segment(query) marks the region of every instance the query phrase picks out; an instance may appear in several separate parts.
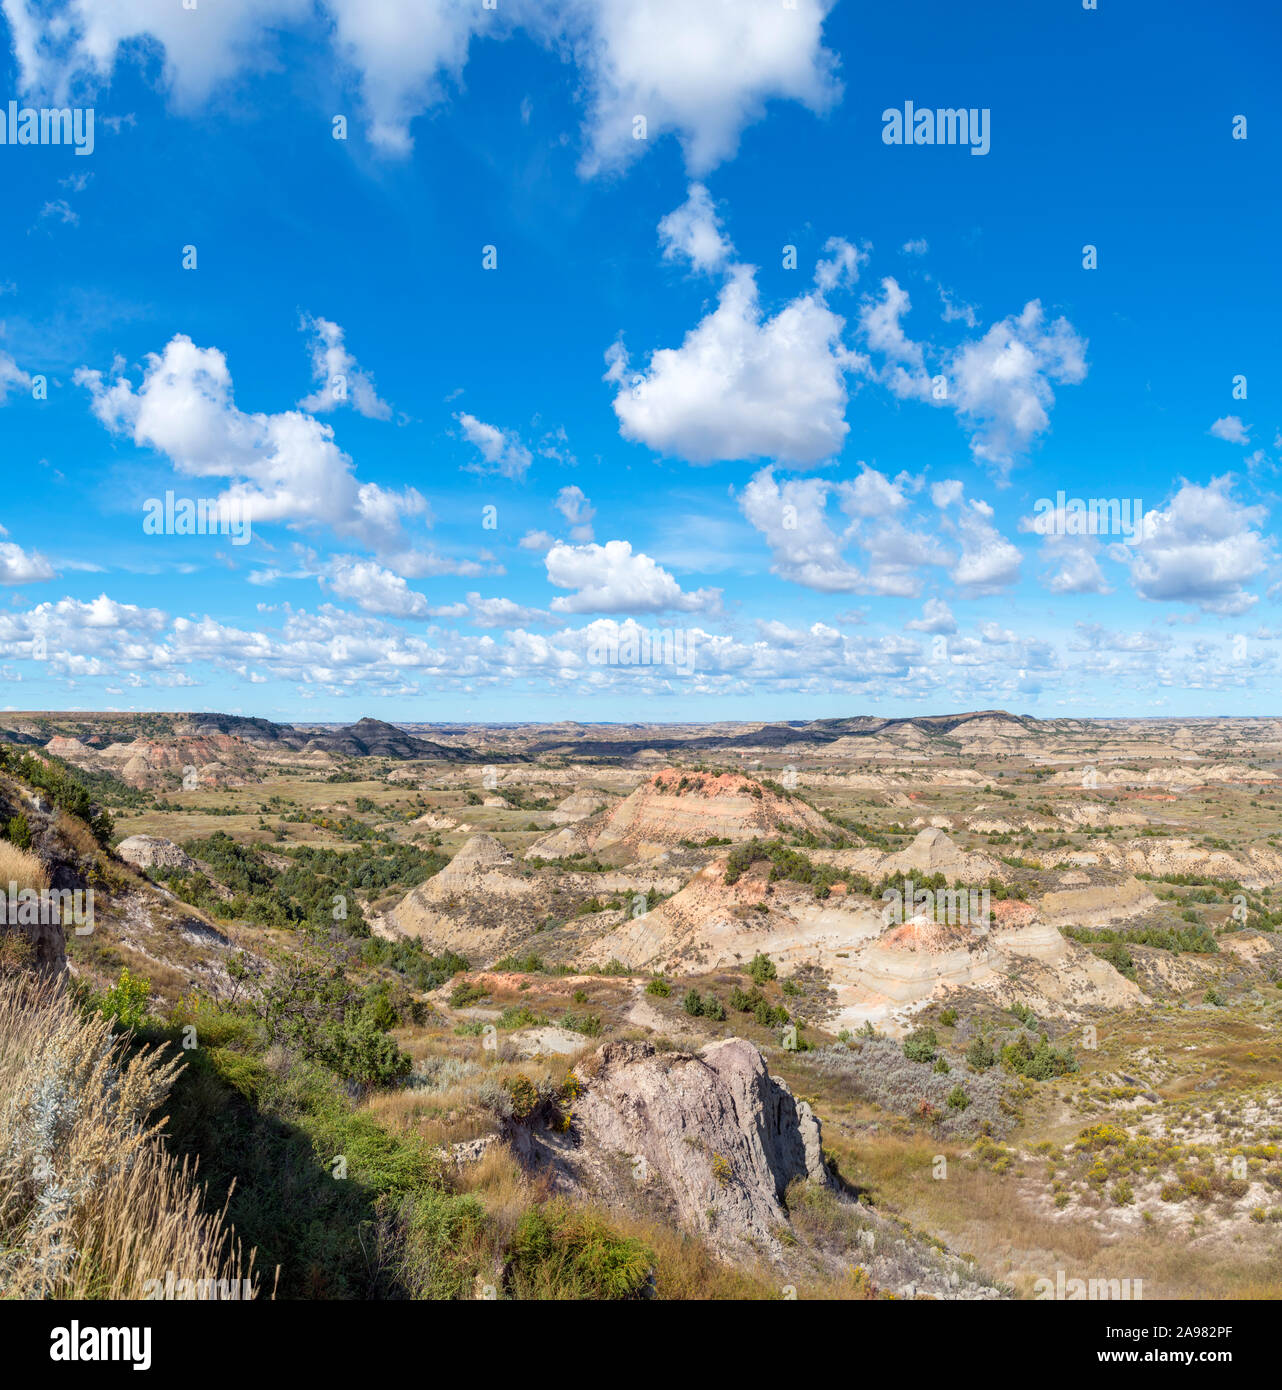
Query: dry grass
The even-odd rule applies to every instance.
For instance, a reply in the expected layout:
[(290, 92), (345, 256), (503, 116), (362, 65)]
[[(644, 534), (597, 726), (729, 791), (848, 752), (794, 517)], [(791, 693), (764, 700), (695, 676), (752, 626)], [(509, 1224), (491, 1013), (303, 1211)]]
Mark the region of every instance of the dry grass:
[(40, 890), (49, 888), (48, 872), (36, 855), (6, 840), (0, 840), (0, 892), (8, 892), (10, 883), (16, 883), (18, 890), (28, 889)]
[(0, 982), (0, 1297), (124, 1299), (157, 1296), (148, 1280), (216, 1281), (208, 1296), (253, 1297), (242, 1281), (252, 1278), (252, 1253), (246, 1262), (222, 1213), (205, 1214), (194, 1172), (167, 1155), (150, 1118), (170, 1089), (182, 1061), (166, 1061), (152, 1048), (126, 1059), (126, 1043), (103, 1017), (83, 1015), (59, 981), (16, 975)]

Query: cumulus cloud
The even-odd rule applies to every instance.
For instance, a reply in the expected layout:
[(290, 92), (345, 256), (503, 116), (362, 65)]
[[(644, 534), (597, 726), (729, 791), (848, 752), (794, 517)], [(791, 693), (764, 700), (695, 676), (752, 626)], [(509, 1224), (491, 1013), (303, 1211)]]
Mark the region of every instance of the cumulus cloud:
[(1249, 429), (1238, 416), (1231, 415), (1216, 419), (1209, 428), (1208, 433), (1214, 437), (1230, 443), (1245, 446), (1250, 444)]
[(391, 407), (378, 397), (372, 379), (361, 368), (344, 343), (344, 331), (339, 325), (323, 318), (312, 318), (304, 316), (299, 326), (311, 336), (310, 348), (314, 379), (318, 384), (314, 393), (299, 402), (299, 408), (310, 413), (323, 413), (347, 403), (367, 418), (386, 419), (391, 416)]
[(1262, 531), (1267, 519), (1266, 507), (1240, 504), (1232, 495), (1232, 480), (1228, 475), (1213, 479), (1207, 486), (1184, 482), (1165, 507), (1146, 512), (1142, 537), (1131, 546), (1114, 545), (1112, 556), (1128, 565), (1135, 591), (1144, 599), (1190, 603), (1207, 612), (1228, 615), (1243, 614), (1259, 600), (1244, 585), (1264, 572), (1273, 556), (1272, 542)]
[(331, 427), (296, 409), (273, 414), (243, 412), (235, 405), (231, 375), (224, 354), (216, 348), (200, 348), (182, 333), (171, 339), (161, 354), (148, 354), (141, 384), (134, 386), (117, 363), (114, 381), (98, 370), (77, 369), (74, 380), (89, 390), (94, 414), (106, 428), (165, 455), (184, 476), (222, 477), (232, 481), (218, 499), (221, 505), (240, 507), (253, 523), (319, 524), (377, 550), (394, 547), (401, 538), (401, 517), (425, 513), (425, 500), (412, 488), (398, 493), (356, 478), (350, 458), (337, 447)]
[(55, 572), (44, 557), (35, 552), (25, 552), (16, 544), (9, 542), (0, 542), (0, 585), (19, 585), (54, 578)]
[(923, 607), (923, 612), (920, 618), (909, 620), (905, 625), (906, 629), (933, 634), (950, 634), (957, 631), (957, 623), (949, 607), (943, 600), (936, 598), (928, 598)]
[(320, 578), (323, 585), (329, 588), (338, 596), (355, 602), (362, 611), (374, 614), (404, 618), (426, 617), (428, 613), (428, 604), (425, 596), (410, 589), (405, 579), (372, 561), (348, 555), (331, 558)]
[[(57, 576), (49, 561), (39, 552), (25, 550), (14, 542), (5, 539), (0, 541), (0, 585), (18, 585), (51, 579)], [(8, 531), (0, 525), (0, 537), (8, 537)]]
[(717, 213), (707, 188), (702, 183), (692, 183), (689, 188), (687, 201), (660, 221), (658, 231), (664, 259), (672, 260), (684, 257), (696, 271), (711, 272), (723, 269), (733, 254), (733, 247), (723, 233)]
[[(915, 596), (921, 591), (923, 567), (947, 562), (936, 537), (916, 519), (907, 519), (907, 478), (892, 479), (866, 466), (855, 479), (838, 482), (817, 478), (777, 480), (769, 467), (758, 472), (740, 494), (740, 507), (748, 521), (764, 535), (772, 553), (772, 574), (820, 592)], [(838, 533), (829, 514), (829, 497), (837, 501), (848, 522)], [(847, 548), (861, 552), (861, 564), (847, 557)]]
[[(965, 597), (977, 597), (999, 593), (1019, 581), (1022, 558), (1020, 550), (993, 526), (993, 507), (982, 499), (964, 499), (962, 486), (953, 479), (932, 488), (933, 501), (946, 515), (943, 525), (956, 535), (960, 543), (960, 550), (950, 571), (950, 578)], [(947, 510), (953, 507), (958, 508), (955, 517)]]
[(471, 414), (464, 412), (456, 415), (465, 437), (479, 452), (481, 460), (464, 466), (470, 471), (497, 474), (515, 481), (523, 481), (532, 461), (531, 453), (524, 445), (515, 431), (506, 431), (481, 421)]
[(558, 541), (544, 558), (549, 582), (555, 586), (577, 592), (552, 599), (551, 610), (563, 613), (640, 613), (714, 611), (719, 610), (721, 590), (702, 589), (686, 594), (675, 578), (644, 553), (634, 553), (630, 541), (614, 540), (605, 543), (571, 546)]
[(715, 309), (687, 334), (681, 347), (656, 350), (643, 373), (630, 375), (628, 355), (617, 342), (607, 354), (607, 379), (620, 385), (613, 405), (623, 436), (661, 453), (697, 463), (767, 457), (800, 464), (814, 464), (839, 452), (847, 438), (845, 375), (860, 362), (842, 343), (844, 320), (829, 309), (818, 292), (799, 296), (770, 318), (762, 313), (753, 268), (737, 265), (731, 269)]
[[(1085, 342), (1062, 316), (1049, 323), (1039, 301), (1029, 301), (1021, 312), (993, 324), (983, 336), (939, 352), (908, 336), (902, 321), (912, 308), (909, 296), (892, 276), (881, 281), (881, 294), (863, 305), (859, 322), (864, 341), (881, 362), (874, 369), (879, 380), (898, 397), (952, 408), (969, 434), (973, 456), (1003, 476), (1050, 425), (1049, 412), (1055, 401), (1053, 384), (1078, 384), (1086, 377)], [(937, 393), (927, 361), (928, 348), (939, 358), (935, 375), (944, 378), (945, 393)], [(945, 318), (975, 321), (970, 309), (956, 310), (945, 296)]]
[[(822, 45), (822, 30), (830, 0), (796, 0), (792, 8), (769, 0), (740, 0), (737, 4), (708, 6), (672, 0), (578, 0), (565, 10), (574, 31), (572, 45), (586, 89), (588, 146), (580, 167), (588, 175), (631, 163), (658, 135), (673, 131), (681, 142), (689, 171), (701, 175), (735, 154), (743, 127), (760, 118), (769, 99), (792, 99), (818, 112), (828, 109), (840, 96), (835, 57)], [(646, 140), (636, 139), (635, 116), (646, 118)]]
[(1040, 301), (1030, 301), (1019, 315), (1012, 315), (993, 325), (981, 339), (964, 344), (950, 359), (948, 374), (953, 403), (964, 425), (970, 430), (973, 456), (1004, 473), (1049, 426), (1049, 410), (1055, 401), (1051, 383), (1079, 384), (1086, 377), (1085, 342), (1062, 316), (1048, 325)]

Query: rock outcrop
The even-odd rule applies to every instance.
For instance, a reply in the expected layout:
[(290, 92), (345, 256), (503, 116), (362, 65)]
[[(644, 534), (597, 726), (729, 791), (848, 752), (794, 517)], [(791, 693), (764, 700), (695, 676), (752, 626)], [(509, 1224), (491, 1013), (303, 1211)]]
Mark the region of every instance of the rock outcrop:
[[(574, 1127), (579, 1139), (577, 1158), (590, 1185), (607, 1191), (621, 1183), (639, 1183), (669, 1205), (680, 1224), (703, 1233), (723, 1254), (746, 1248), (778, 1253), (789, 1222), (784, 1200), (788, 1185), (798, 1179), (825, 1185), (831, 1181), (822, 1157), (820, 1123), (806, 1104), (795, 1099), (785, 1083), (769, 1075), (763, 1054), (747, 1040), (731, 1038), (705, 1046), (699, 1053), (660, 1053), (649, 1042), (608, 1042), (579, 1068), (585, 1087), (574, 1108)], [(619, 1154), (626, 1159), (622, 1170), (608, 1159)]]
[(155, 868), (177, 869), (188, 873), (197, 867), (195, 861), (173, 841), (140, 833), (122, 840), (117, 847), (117, 853), (121, 859), (135, 868), (146, 871)]

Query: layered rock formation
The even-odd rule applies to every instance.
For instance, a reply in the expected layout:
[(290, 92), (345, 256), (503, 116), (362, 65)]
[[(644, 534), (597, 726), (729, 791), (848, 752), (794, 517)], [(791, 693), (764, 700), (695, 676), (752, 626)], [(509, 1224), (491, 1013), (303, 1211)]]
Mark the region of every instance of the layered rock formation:
[(788, 832), (806, 832), (831, 840), (835, 829), (805, 802), (776, 792), (747, 777), (734, 773), (711, 775), (668, 768), (652, 776), (622, 802), (607, 811), (544, 836), (527, 850), (527, 857), (549, 859), (615, 847), (637, 859), (655, 857), (687, 840), (697, 844), (711, 838), (739, 841), (755, 838), (769, 839)]

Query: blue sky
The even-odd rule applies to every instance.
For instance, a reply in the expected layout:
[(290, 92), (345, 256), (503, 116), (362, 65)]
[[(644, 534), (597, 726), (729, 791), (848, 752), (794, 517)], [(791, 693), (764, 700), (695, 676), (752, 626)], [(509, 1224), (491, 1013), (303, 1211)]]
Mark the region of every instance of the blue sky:
[[(200, 0), (193, 11), (136, 0), (2, 1), (6, 40), (1, 104), (93, 108), (94, 149), (3, 144), (7, 215), (0, 224), (0, 428), (7, 485), (0, 514), (0, 672), (7, 707), (221, 709), (298, 719), (772, 719), (1002, 707), (1040, 715), (1279, 713), (1279, 458), (1277, 18), (1248, 5), (917, 5), (911, 12), (818, 0), (461, 5), (412, 0)], [(883, 113), (905, 105), (985, 111), (990, 145), (885, 143)], [(146, 503), (169, 493), (249, 517), (250, 538), (146, 532)], [(1130, 533), (1074, 534), (1074, 498), (1138, 502)], [(637, 662), (657, 632), (677, 634), (689, 661)]]

